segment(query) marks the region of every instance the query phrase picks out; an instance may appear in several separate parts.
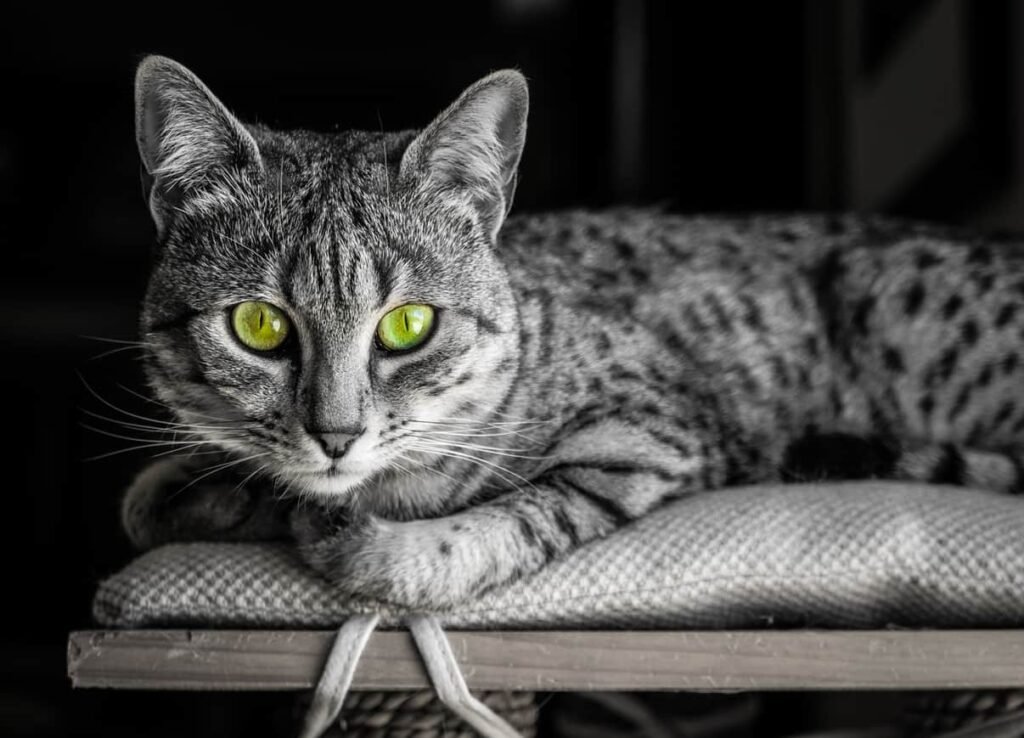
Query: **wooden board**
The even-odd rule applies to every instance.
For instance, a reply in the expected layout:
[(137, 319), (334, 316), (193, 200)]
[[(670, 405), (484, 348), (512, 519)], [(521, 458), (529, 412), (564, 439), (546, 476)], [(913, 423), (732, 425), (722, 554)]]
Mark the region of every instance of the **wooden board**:
[[(649, 690), (726, 691), (774, 690), (923, 689), (1024, 687), (1024, 630), (983, 631), (628, 631), (614, 632), (500, 631), (450, 632), (449, 637), (470, 689), (528, 691)], [(74, 686), (135, 689), (262, 690), (304, 689), (314, 686), (335, 634), (329, 631), (138, 630), (73, 632), (68, 643), (68, 672)], [(372, 636), (355, 675), (354, 690), (409, 689), (429, 686), (417, 652), (407, 632), (377, 632)]]

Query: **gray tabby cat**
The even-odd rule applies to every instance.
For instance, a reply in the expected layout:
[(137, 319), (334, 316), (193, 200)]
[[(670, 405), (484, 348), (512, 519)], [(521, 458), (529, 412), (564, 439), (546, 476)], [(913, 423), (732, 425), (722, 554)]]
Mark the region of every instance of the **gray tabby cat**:
[(190, 71), (165, 58), (149, 57), (136, 75), (137, 137), (159, 247), (141, 319), (149, 383), (199, 452), (157, 462), (142, 473), (125, 498), (124, 521), (131, 538), (144, 547), (175, 538), (242, 538), (292, 534), (307, 561), (347, 593), (408, 606), (441, 608), (518, 578), (680, 496), (730, 485), (837, 474), (927, 480), (1018, 492), (1023, 480), (1017, 451), (1024, 441), (1024, 252), (934, 227), (854, 217), (685, 218), (650, 211), (576, 212), (507, 218), (526, 132), (528, 87), (519, 72), (499, 71), (472, 85), (422, 132), (325, 134), (242, 125)]

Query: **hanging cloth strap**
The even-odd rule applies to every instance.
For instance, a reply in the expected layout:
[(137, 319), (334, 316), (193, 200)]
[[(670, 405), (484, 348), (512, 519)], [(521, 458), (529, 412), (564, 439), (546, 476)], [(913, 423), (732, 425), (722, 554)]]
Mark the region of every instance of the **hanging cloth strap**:
[(408, 617), (406, 622), (417, 645), (438, 698), (464, 721), (473, 727), (485, 738), (519, 738), (520, 734), (505, 721), (470, 693), (449, 642), (436, 618), (422, 614)]
[(323, 669), (305, 718), (300, 738), (318, 738), (338, 717), (351, 684), (360, 657), (379, 620), (379, 614), (353, 615), (340, 628)]
[[(445, 633), (436, 618), (424, 615), (407, 617), (406, 623), (423, 660), (429, 678), (441, 702), (486, 738), (519, 738), (520, 734), (505, 721), (470, 693)], [(378, 614), (352, 616), (339, 630), (314, 692), (301, 734), (301, 738), (318, 738), (339, 716), (354, 675), (360, 657), (379, 620)]]

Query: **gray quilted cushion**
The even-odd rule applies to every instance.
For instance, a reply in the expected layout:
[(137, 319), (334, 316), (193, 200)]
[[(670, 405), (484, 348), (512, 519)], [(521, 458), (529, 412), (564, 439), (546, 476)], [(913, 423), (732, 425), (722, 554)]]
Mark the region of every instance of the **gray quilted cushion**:
[[(740, 488), (683, 499), (600, 541), (593, 542), (533, 577), (444, 614), (441, 621), (452, 627), (569, 628), (722, 628), (778, 626), (871, 627), (890, 625), (937, 627), (1011, 627), (1024, 622), (1024, 500), (961, 489), (889, 483), (839, 484)], [(329, 627), (366, 608), (333, 594), (328, 585), (302, 566), (285, 546), (259, 544), (179, 544), (150, 551), (101, 584), (94, 603), (95, 618), (104, 626), (209, 625), (241, 627)], [(384, 623), (396, 624), (402, 613), (388, 612)]]

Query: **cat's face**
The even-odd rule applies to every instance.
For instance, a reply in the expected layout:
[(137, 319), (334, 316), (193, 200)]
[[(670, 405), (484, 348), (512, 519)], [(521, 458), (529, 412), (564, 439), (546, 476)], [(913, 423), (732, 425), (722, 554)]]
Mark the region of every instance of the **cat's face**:
[(195, 433), (302, 492), (338, 496), (388, 472), (432, 463), (446, 451), (442, 429), (484, 420), (503, 406), (518, 366), (518, 319), (504, 271), (494, 253), (494, 238), (509, 203), (525, 127), (525, 84), (516, 73), (499, 73), (472, 87), (421, 134), (284, 134), (242, 127), (190, 73), (169, 60), (149, 58), (141, 65), (137, 85), (139, 138), (160, 245), (143, 312), (148, 373), (157, 393)]

